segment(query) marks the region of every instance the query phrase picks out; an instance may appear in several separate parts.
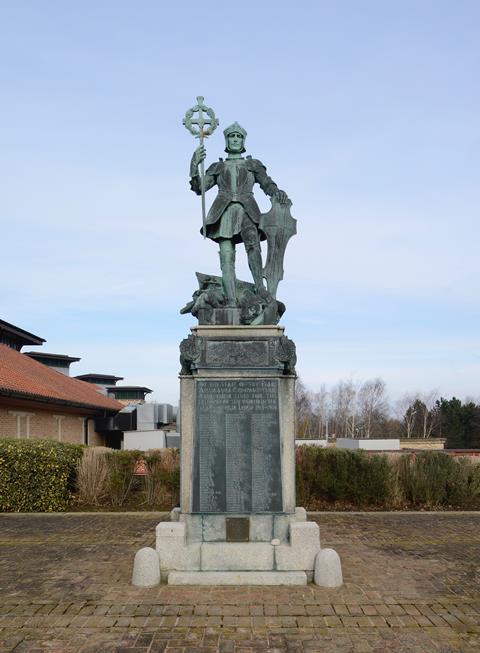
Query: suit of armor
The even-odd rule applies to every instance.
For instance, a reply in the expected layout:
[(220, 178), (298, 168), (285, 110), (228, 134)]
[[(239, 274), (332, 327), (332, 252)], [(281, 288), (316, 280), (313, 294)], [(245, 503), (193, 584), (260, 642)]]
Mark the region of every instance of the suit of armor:
[[(207, 236), (217, 242), (222, 238), (231, 238), (236, 243), (242, 242), (241, 233), (242, 217), (247, 216), (257, 227), (260, 219), (260, 211), (253, 194), (253, 186), (257, 182), (265, 194), (271, 197), (278, 188), (274, 181), (267, 175), (265, 166), (258, 160), (249, 157), (245, 158), (222, 160), (209, 166), (205, 174), (205, 192), (214, 186), (218, 186), (218, 193), (208, 213), (206, 221), (207, 231)], [(200, 196), (201, 192), (200, 179), (196, 167), (192, 165), (191, 189)], [(261, 240), (266, 237), (261, 233)]]
[[(220, 260), (224, 287), (228, 303), (234, 306), (236, 300), (235, 277), (235, 245), (243, 241), (247, 253), (248, 261), (257, 291), (264, 289), (260, 240), (265, 240), (265, 234), (259, 229), (260, 211), (253, 194), (253, 185), (258, 183), (267, 196), (272, 196), (279, 188), (267, 174), (266, 169), (259, 160), (247, 157), (222, 160), (209, 166), (205, 174), (205, 191), (217, 185), (218, 193), (208, 213), (206, 221), (206, 235), (220, 245)], [(201, 183), (196, 164), (192, 158), (191, 171), (191, 189), (197, 194), (201, 195)]]
[[(206, 236), (219, 244), (223, 286), (228, 306), (236, 306), (235, 247), (237, 243), (243, 242), (247, 253), (249, 267), (253, 277), (256, 292), (261, 295), (265, 291), (260, 241), (267, 238), (259, 227), (261, 213), (253, 195), (253, 187), (256, 182), (269, 197), (274, 195), (282, 201), (289, 201), (285, 192), (280, 191), (275, 183), (266, 173), (266, 169), (259, 160), (240, 156), (245, 152), (244, 143), (247, 132), (236, 122), (224, 130), (226, 149), (228, 156), (227, 160), (222, 160), (209, 166), (204, 177), (204, 191), (217, 185), (218, 193), (208, 213), (205, 223)], [(198, 164), (205, 159), (205, 149), (202, 144), (195, 152), (190, 165), (191, 189), (198, 194), (202, 194), (201, 180), (198, 170)]]

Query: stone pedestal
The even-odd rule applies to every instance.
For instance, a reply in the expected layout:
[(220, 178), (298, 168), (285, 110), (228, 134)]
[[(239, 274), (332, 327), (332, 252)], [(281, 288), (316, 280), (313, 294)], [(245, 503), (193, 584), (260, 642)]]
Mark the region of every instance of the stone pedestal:
[(161, 522), (156, 528), (156, 549), (159, 555), (161, 576), (171, 584), (203, 584), (302, 585), (313, 579), (316, 558), (320, 551), (319, 526), (306, 520), (305, 509), (295, 507), (295, 346), (284, 334), (283, 326), (196, 326), (180, 346), (182, 367), (180, 378), (181, 478), (180, 510), (172, 511), (171, 522)]

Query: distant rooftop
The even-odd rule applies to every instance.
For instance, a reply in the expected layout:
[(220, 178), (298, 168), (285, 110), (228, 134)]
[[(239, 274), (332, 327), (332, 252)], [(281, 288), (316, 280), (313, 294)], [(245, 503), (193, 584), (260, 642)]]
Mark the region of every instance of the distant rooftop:
[(20, 351), (23, 346), (28, 345), (42, 345), (46, 340), (14, 325), (0, 319), (0, 344), (4, 344), (18, 351)]
[(146, 387), (140, 386), (108, 386), (104, 389), (106, 389), (107, 393), (114, 395), (115, 398), (120, 401), (129, 401), (127, 400), (136, 401), (145, 401), (145, 395), (153, 392), (152, 390)]
[[(121, 386), (117, 386), (107, 387), (107, 389), (110, 393), (110, 391), (115, 392), (124, 390), (125, 391), (132, 391), (136, 390), (141, 391), (146, 393), (150, 393), (154, 391), (146, 387), (140, 386), (129, 386), (123, 385)], [(75, 377), (78, 378), (80, 377)]]
[(125, 377), (120, 377), (113, 375), (101, 374), (89, 373), (75, 376), (75, 378), (86, 382), (91, 383), (97, 384), (105, 386), (111, 385), (115, 386), (116, 382), (123, 379)]
[(29, 352), (23, 352), (25, 356), (27, 356), (49, 367), (51, 367), (64, 374), (70, 375), (70, 367), (71, 363), (80, 361), (81, 359), (77, 357), (72, 357), (67, 355), (57, 354), (40, 351), (40, 352), (33, 351)]
[(36, 352), (35, 350), (30, 352), (23, 352), (25, 355), (40, 361), (43, 358), (56, 360), (60, 362), (64, 362), (68, 363), (77, 362), (82, 359), (77, 357), (72, 357), (67, 355), (50, 353), (41, 351)]

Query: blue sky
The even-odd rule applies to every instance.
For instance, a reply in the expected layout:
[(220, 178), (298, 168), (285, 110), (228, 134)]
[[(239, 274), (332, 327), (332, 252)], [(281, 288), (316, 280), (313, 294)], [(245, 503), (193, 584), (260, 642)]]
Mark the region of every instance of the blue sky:
[[(201, 93), (220, 119), (220, 127), (207, 144), (208, 162), (223, 154), (222, 128), (237, 119), (248, 131), (247, 151), (265, 163), (271, 175), (293, 200), (292, 214), (298, 219), (298, 235), (290, 243), (278, 296), (288, 307), (282, 322), (298, 348), (300, 376), (311, 389), (346, 378), (384, 377), (393, 399), (406, 391), (437, 389), (440, 394), (479, 397), (480, 359), (478, 264), (480, 196), (480, 39), (480, 5), (477, 1), (327, 2), (245, 2), (241, 5), (84, 0), (80, 3), (12, 0), (0, 4), (0, 181), (1, 259), (0, 317), (46, 338), (45, 350), (83, 357), (72, 371), (113, 373), (155, 389), (155, 400), (177, 402), (178, 344), (194, 321), (177, 313), (195, 289), (194, 271), (219, 272), (216, 245), (200, 237), (200, 199), (188, 190), (188, 163), (196, 142), (180, 121)], [(249, 279), (244, 252), (239, 248), (239, 276)], [(263, 210), (270, 206), (259, 189), (257, 196)]]

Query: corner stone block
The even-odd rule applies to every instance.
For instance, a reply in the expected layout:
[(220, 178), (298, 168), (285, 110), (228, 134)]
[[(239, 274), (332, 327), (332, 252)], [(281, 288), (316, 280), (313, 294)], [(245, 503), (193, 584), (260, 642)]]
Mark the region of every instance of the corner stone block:
[(314, 580), (315, 584), (327, 588), (333, 588), (340, 587), (343, 583), (343, 578), (340, 558), (335, 550), (329, 548), (325, 548), (320, 551), (317, 556), (315, 561)]
[(290, 544), (275, 547), (275, 551), (276, 569), (283, 571), (290, 570), (301, 570), (306, 571), (314, 569), (315, 561), (316, 557), (320, 550), (319, 526), (314, 522), (295, 522), (290, 524)]
[(159, 539), (168, 538), (173, 541), (176, 540), (178, 544), (180, 540), (184, 543), (185, 541), (186, 528), (185, 523), (181, 522), (160, 522), (156, 527), (156, 532), (157, 546)]
[(160, 583), (160, 572), (159, 557), (155, 549), (149, 547), (145, 547), (137, 551), (134, 560), (132, 579), (132, 585), (139, 587), (154, 587)]
[(200, 543), (186, 544), (186, 524), (182, 522), (173, 523), (169, 522), (162, 522), (156, 526), (156, 547), (158, 555), (160, 559), (160, 568), (162, 572), (173, 570), (198, 570), (200, 567)]
[(291, 545), (295, 547), (297, 546), (314, 545), (318, 547), (320, 546), (319, 525), (315, 522), (309, 522), (305, 521), (303, 522), (294, 522), (290, 524), (290, 539)]

